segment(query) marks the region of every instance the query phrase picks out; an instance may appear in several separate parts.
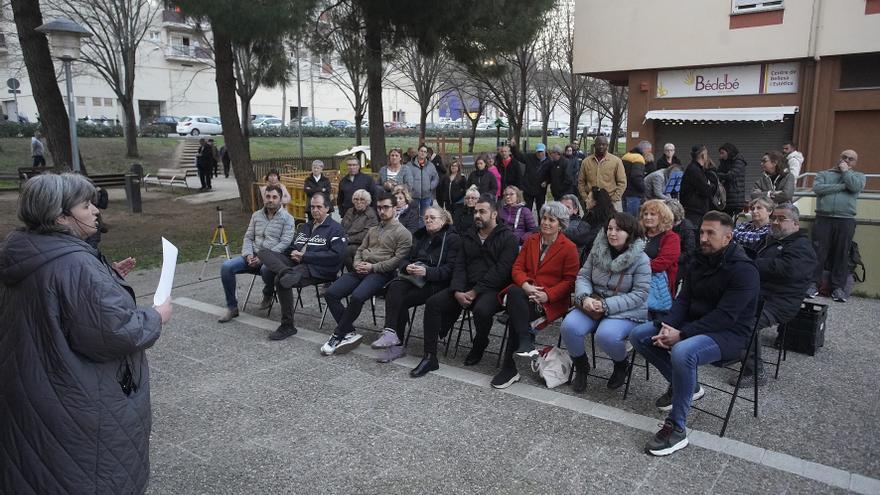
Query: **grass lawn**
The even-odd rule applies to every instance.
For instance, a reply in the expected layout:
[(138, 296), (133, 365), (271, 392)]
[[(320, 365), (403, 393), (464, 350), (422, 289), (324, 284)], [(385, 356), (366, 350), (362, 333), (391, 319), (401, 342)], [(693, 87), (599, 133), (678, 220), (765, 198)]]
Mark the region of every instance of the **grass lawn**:
[[(161, 167), (172, 167), (177, 165), (172, 160), (176, 147), (184, 138), (171, 137), (167, 138), (139, 138), (138, 144), (141, 157), (135, 159), (125, 158), (125, 145), (124, 138), (80, 138), (79, 143), (84, 162), (91, 173), (117, 173), (127, 171), (132, 163), (141, 163), (147, 171), (154, 171)], [(30, 138), (0, 138), (0, 174), (14, 174), (17, 168), (30, 166), (32, 161), (30, 154)], [(251, 139), (251, 154), (253, 159), (261, 159), (281, 157), (294, 157), (299, 155), (299, 138), (282, 137), (260, 137)], [(335, 137), (337, 138), (304, 138), (304, 156), (325, 157), (354, 146), (354, 138)], [(398, 146), (404, 149), (418, 144), (417, 138), (405, 137), (386, 138), (386, 147)], [(477, 138), (475, 142), (475, 153), (495, 151), (495, 138)], [(568, 140), (556, 137), (550, 137), (547, 144), (551, 146), (555, 144), (564, 147)], [(215, 136), (218, 146), (223, 144), (223, 136)], [(447, 147), (447, 153), (458, 153), (457, 147), (453, 148)], [(538, 138), (533, 138), (530, 142), (531, 147), (538, 142)], [(463, 145), (465, 152), (467, 148), (467, 139), (463, 139)], [(619, 144), (619, 150), (624, 149), (622, 140)], [(368, 138), (363, 142), (368, 145)]]

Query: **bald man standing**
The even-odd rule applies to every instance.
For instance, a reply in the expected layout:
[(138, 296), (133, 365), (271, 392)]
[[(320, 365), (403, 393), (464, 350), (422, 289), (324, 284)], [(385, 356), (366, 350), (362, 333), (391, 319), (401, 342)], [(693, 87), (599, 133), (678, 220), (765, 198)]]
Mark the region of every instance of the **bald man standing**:
[(821, 282), (824, 266), (830, 264), (830, 285), (832, 299), (837, 302), (846, 302), (848, 295), (845, 290), (849, 267), (849, 255), (856, 225), (855, 220), (858, 195), (865, 188), (866, 178), (864, 174), (853, 170), (857, 164), (858, 156), (854, 150), (843, 150), (836, 167), (818, 173), (813, 186), (813, 191), (817, 197), (815, 213), (816, 217), (812, 232), (812, 237), (817, 259), (817, 263), (813, 278), (814, 282), (808, 287), (807, 297), (815, 297), (818, 293), (818, 287)]

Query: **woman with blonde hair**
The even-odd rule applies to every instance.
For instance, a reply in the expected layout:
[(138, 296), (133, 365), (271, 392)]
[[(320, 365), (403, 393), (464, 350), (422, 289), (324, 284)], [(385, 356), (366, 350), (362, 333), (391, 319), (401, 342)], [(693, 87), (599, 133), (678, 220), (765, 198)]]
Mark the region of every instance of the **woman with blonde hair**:
[(400, 223), (412, 233), (420, 228), (419, 207), (418, 202), (414, 201), (408, 187), (401, 184), (393, 187), (393, 193), (397, 198), (396, 217)]
[[(672, 230), (674, 222), (674, 215), (667, 205), (661, 200), (654, 199), (645, 202), (640, 208), (639, 221), (645, 232), (646, 243), (644, 252), (649, 256), (652, 273), (652, 277), (657, 278), (657, 282), (652, 282), (651, 292), (649, 296), (649, 310), (655, 313), (662, 313), (669, 310), (675, 291), (679, 259), (681, 251), (680, 237)], [(661, 276), (665, 282), (665, 287), (659, 283)]]
[(521, 246), (528, 234), (537, 230), (537, 225), (532, 211), (525, 205), (522, 192), (517, 186), (509, 186), (504, 189), (503, 204), (499, 211), (498, 218), (509, 227), (518, 238)]
[(449, 212), (453, 212), (457, 209), (462, 207), (464, 197), (467, 186), (467, 178), (461, 173), (462, 165), (460, 159), (456, 158), (449, 166), (448, 173), (443, 176), (437, 189), (437, 201), (440, 206)]

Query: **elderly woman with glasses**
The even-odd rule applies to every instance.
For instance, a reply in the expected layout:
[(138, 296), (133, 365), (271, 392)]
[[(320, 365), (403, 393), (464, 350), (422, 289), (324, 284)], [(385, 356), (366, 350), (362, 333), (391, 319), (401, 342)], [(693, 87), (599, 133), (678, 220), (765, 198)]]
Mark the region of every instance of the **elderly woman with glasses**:
[(541, 217), (539, 233), (528, 237), (512, 268), (512, 284), (500, 293), (508, 315), (508, 342), (502, 368), (490, 384), (496, 388), (506, 388), (520, 379), (514, 360), (514, 354), (521, 357), (537, 357), (534, 345), (536, 332), (567, 313), (579, 265), (578, 247), (563, 234), (569, 222), (569, 209), (560, 202), (552, 201), (543, 205), (540, 211)]
[(531, 209), (525, 205), (522, 191), (515, 186), (509, 186), (504, 189), (503, 206), (500, 208), (498, 216), (501, 221), (507, 225), (519, 240), (521, 246), (527, 235), (536, 230), (537, 226)]
[(404, 344), (406, 328), (409, 321), (409, 309), (424, 304), (428, 298), (449, 285), (460, 242), (459, 236), (452, 228), (452, 220), (450, 212), (433, 206), (427, 209), (423, 218), (425, 225), (413, 234), (413, 243), (408, 257), (399, 265), (399, 275), (388, 284), (385, 296), (385, 318), (384, 329), (380, 337), (371, 344), (374, 349), (385, 349), (384, 353), (377, 361), (387, 363), (406, 355)]
[(370, 207), (370, 203), (372, 198), (370, 193), (363, 189), (354, 192), (352, 199), (353, 207), (346, 212), (343, 217), (341, 223), (346, 233), (348, 245), (346, 252), (345, 265), (350, 271), (353, 270), (353, 259), (358, 248), (366, 236), (369, 229), (379, 224), (376, 210)]
[(770, 222), (769, 218), (775, 206), (771, 200), (765, 197), (760, 197), (750, 201), (749, 208), (751, 219), (736, 226), (733, 232), (733, 239), (744, 248), (746, 252), (750, 257), (754, 258), (758, 250), (764, 242), (770, 230)]
[(761, 164), (763, 172), (761, 176), (755, 183), (751, 195), (752, 198), (764, 197), (767, 198), (776, 204), (788, 203), (792, 201), (795, 187), (795, 182), (796, 178), (789, 172), (787, 162), (781, 152), (773, 150), (764, 154), (761, 160)]
[(454, 228), (460, 235), (473, 227), (475, 207), (480, 197), (480, 193), (476, 186), (472, 186), (465, 192), (463, 207), (459, 208), (453, 213), (454, 224)]
[(147, 487), (150, 470), (148, 457), (151, 426), (150, 373), (145, 350), (154, 345), (172, 314), (170, 298), (157, 307), (137, 307), (134, 291), (96, 249), (84, 241), (98, 231), (98, 210), (92, 202), (96, 190), (85, 177), (72, 174), (43, 174), (26, 181), (19, 198), (18, 217), (25, 225), (7, 236), (0, 252), (0, 318), (4, 323), (0, 338), (0, 412), (0, 493), (143, 493)]

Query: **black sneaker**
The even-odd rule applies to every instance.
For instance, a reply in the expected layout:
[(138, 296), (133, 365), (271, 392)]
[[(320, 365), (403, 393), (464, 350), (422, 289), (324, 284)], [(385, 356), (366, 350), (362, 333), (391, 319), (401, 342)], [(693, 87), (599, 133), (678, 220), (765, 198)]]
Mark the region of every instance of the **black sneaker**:
[(491, 381), (491, 387), (498, 389), (505, 389), (521, 379), (521, 376), (515, 368), (511, 368), (503, 367), (498, 374), (496, 374)]
[(819, 293), (818, 287), (815, 283), (811, 283), (813, 284), (810, 284), (805, 294), (807, 298), (815, 298)]
[(473, 366), (478, 364), (481, 360), (483, 356), (484, 352), (483, 350), (479, 350), (473, 347), (466, 357), (464, 361), (464, 366)]
[[(670, 384), (664, 393), (655, 402), (655, 406), (661, 411), (666, 412), (672, 410), (672, 388)], [(705, 394), (705, 390), (701, 387), (699, 383), (696, 383), (692, 398), (692, 402), (701, 399)]]
[(298, 329), (292, 325), (288, 326), (284, 325), (281, 325), (273, 332), (269, 334), (269, 340), (283, 340), (297, 333)]
[[(740, 381), (740, 388), (752, 388), (755, 381), (755, 375), (750, 369), (743, 372), (742, 378)], [(766, 385), (767, 381), (767, 375), (764, 369), (760, 369), (757, 374), (757, 383), (758, 387)], [(731, 386), (736, 386), (738, 376), (735, 374), (728, 379), (728, 384)]]
[(685, 429), (676, 427), (671, 421), (667, 419), (660, 430), (655, 434), (653, 438), (646, 443), (645, 452), (655, 456), (666, 456), (684, 448), (688, 445), (687, 433)]
[(846, 302), (847, 300), (845, 292), (842, 289), (838, 288), (832, 291), (832, 296), (833, 301), (838, 302)]

